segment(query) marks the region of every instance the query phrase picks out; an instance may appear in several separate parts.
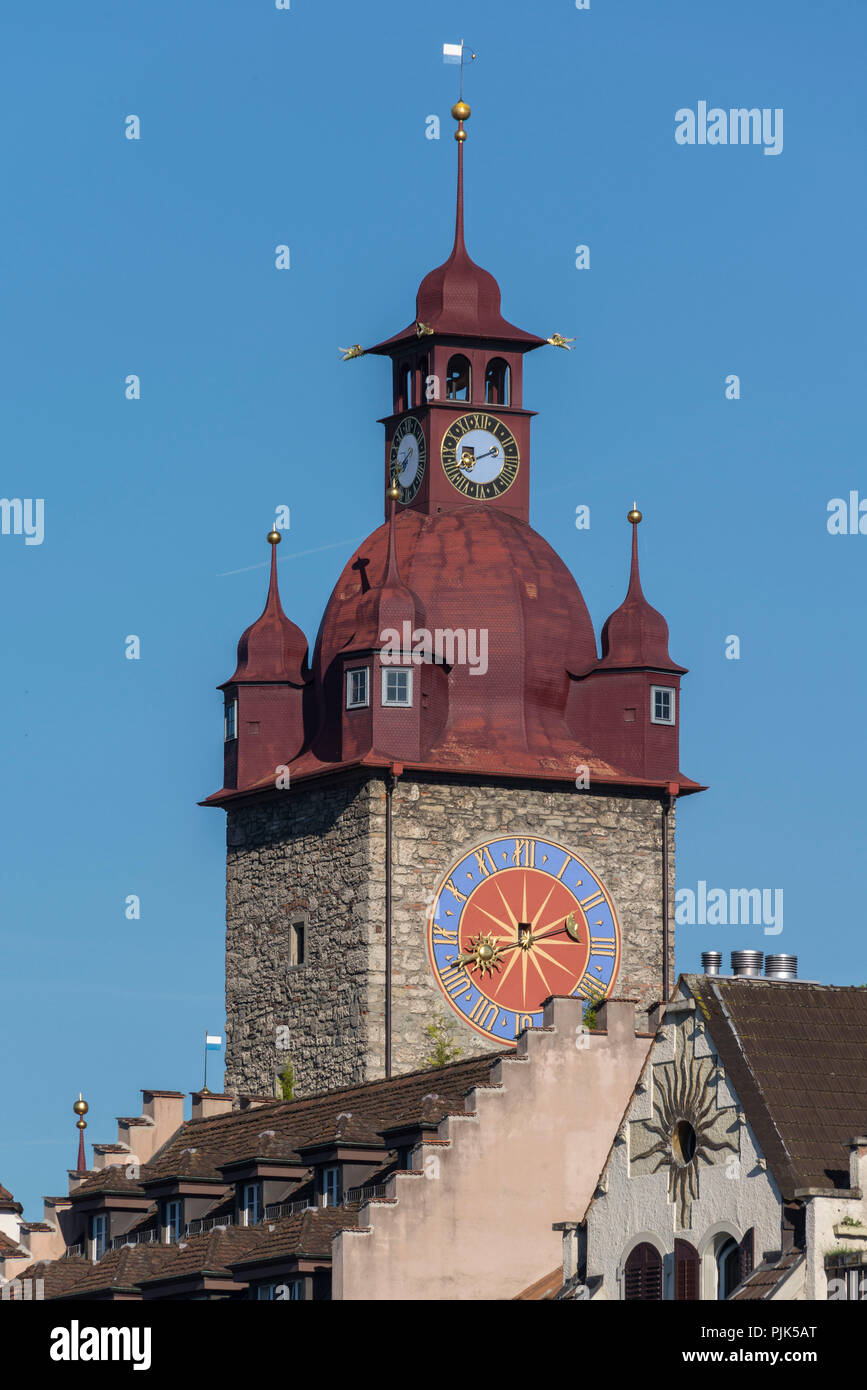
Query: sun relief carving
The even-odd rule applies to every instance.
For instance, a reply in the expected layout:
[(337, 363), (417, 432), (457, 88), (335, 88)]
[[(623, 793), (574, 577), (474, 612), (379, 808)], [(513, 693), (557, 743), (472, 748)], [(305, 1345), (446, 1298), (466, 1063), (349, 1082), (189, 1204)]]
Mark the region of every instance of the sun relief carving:
[(717, 1108), (717, 1086), (710, 1083), (717, 1064), (711, 1057), (695, 1057), (693, 1039), (687, 1038), (685, 1028), (675, 1029), (675, 1061), (655, 1064), (652, 1068), (653, 1110), (650, 1119), (630, 1122), (630, 1178), (668, 1170), (668, 1199), (675, 1205), (677, 1229), (689, 1229), (691, 1225), (691, 1205), (699, 1196), (699, 1173), (702, 1166), (713, 1166), (725, 1163), (725, 1153), (738, 1153), (737, 1109), (733, 1106)]

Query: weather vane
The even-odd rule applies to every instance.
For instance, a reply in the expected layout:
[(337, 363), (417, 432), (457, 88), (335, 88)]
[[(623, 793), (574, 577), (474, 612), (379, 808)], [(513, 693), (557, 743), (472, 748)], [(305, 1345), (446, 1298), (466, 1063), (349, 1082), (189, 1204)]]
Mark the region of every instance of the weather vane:
[(465, 44), (463, 38), (459, 44), (443, 44), (443, 61), (448, 64), (454, 64), (460, 66), (459, 91), (459, 101), (463, 101), (463, 72), (465, 63), (474, 61), (478, 57), (475, 52), (469, 51), (469, 56), (465, 57)]

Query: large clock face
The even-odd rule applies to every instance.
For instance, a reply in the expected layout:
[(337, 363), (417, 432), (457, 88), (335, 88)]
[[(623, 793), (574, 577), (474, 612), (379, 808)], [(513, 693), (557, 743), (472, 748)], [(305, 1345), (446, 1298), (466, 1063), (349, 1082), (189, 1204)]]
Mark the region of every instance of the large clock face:
[(426, 460), (426, 443), (423, 430), (418, 420), (411, 415), (401, 420), (395, 430), (390, 447), (390, 468), (392, 480), (396, 480), (401, 491), (401, 503), (406, 504), (413, 500), (418, 492), (424, 475)]
[(441, 450), (443, 468), (451, 484), (466, 497), (476, 500), (485, 500), (499, 496), (511, 486), (518, 474), (520, 459), (517, 442), (508, 427), (495, 416), (486, 412), (465, 414), (452, 424), (444, 435)]
[(508, 836), (486, 842), (466, 853), (446, 875), (437, 891), (428, 921), (428, 951), (435, 977), (448, 1002), (474, 1029), (497, 1041), (511, 1044), (524, 1027), (542, 1025), (542, 1003), (551, 995), (574, 995), (593, 1002), (602, 999), (614, 984), (620, 961), (620, 928), (607, 890), (578, 855), (547, 839)]

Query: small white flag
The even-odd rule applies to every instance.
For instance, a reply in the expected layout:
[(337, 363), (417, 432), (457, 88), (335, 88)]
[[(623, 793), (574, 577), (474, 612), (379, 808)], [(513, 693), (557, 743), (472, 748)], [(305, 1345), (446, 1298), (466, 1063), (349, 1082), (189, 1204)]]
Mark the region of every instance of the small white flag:
[(218, 1036), (206, 1035), (206, 1048), (209, 1050), (219, 1049), (222, 1044), (222, 1037)]
[(462, 62), (463, 48), (463, 43), (457, 45), (451, 44), (443, 44), (443, 60), (447, 63), (458, 64)]

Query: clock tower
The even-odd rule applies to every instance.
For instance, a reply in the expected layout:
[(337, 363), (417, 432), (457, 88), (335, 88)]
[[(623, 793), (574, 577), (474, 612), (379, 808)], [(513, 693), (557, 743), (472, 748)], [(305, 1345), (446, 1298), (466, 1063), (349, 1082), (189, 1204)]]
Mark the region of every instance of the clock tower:
[(601, 654), (582, 594), (568, 567), (529, 523), (530, 412), (523, 404), (524, 354), (564, 338), (530, 335), (502, 318), (497, 280), (470, 259), (464, 241), (464, 149), (469, 106), (456, 104), (458, 170), (455, 236), (450, 257), (421, 281), (411, 324), (366, 352), (391, 359), (394, 409), (384, 418), (386, 519), (349, 558), (327, 604), (313, 651), (283, 610), (277, 580), (275, 531), (267, 606), (240, 640), (235, 674), (224, 684), (224, 785), (205, 802), (227, 811), (226, 1090), (271, 1094), (288, 1060), (300, 1095), (426, 1066), (443, 1031), (461, 1056), (513, 1045), (522, 1029), (540, 1025), (544, 1000), (572, 994), (591, 1004), (613, 993), (635, 997), (644, 1010), (666, 996), (673, 973), (674, 808), (678, 798), (702, 789), (679, 771), (680, 681), (686, 671), (669, 656), (667, 623), (644, 597), (639, 573), (637, 508), (630, 510), (632, 551), (627, 595), (601, 630)]
[(383, 420), (386, 432), (386, 485), (395, 478), (400, 488), (400, 505), (432, 516), (480, 501), (529, 522), (529, 460), (531, 412), (523, 407), (523, 359), (525, 354), (544, 345), (546, 340), (517, 328), (502, 317), (500, 289), (493, 276), (473, 262), (467, 253), (464, 237), (463, 157), (469, 106), (461, 100), (452, 110), (458, 122), (458, 178), (454, 245), (447, 261), (424, 277), (417, 294), (415, 319), (405, 329), (367, 351), (391, 358), (393, 381), (393, 412)]

